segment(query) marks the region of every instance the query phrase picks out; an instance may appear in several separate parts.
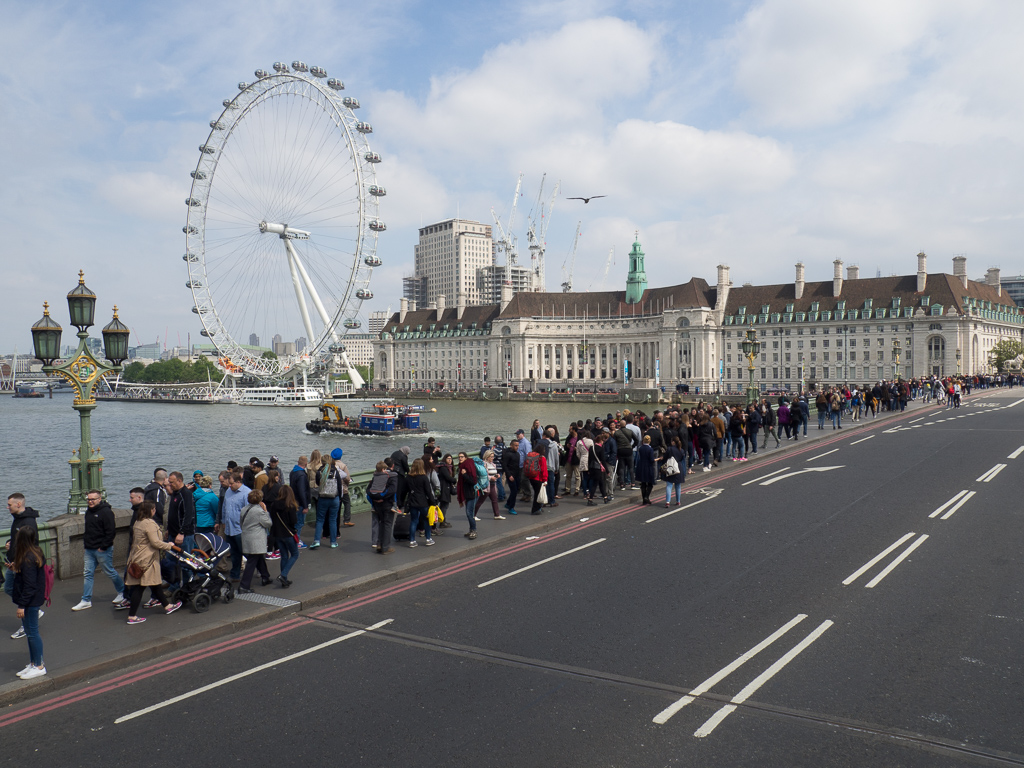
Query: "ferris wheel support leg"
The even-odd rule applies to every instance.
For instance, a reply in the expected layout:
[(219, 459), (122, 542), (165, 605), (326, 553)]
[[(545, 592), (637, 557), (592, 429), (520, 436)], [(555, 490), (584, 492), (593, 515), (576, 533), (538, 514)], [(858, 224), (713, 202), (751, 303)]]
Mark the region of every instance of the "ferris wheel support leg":
[[(301, 276), (303, 282), (324, 325), (330, 332), (333, 340), (337, 342), (339, 337), (329, 315), (324, 307), (316, 290), (295, 250), (292, 246), (290, 241), (286, 239), (285, 244), (288, 251)], [(310, 339), (316, 338), (311, 335)]]
[(302, 290), (299, 273), (296, 268), (297, 257), (289, 241), (286, 238), (284, 241), (288, 255), (288, 264), (300, 311), (305, 330), (307, 334), (307, 338), (311, 340), (315, 339), (308, 309)]
[(356, 389), (361, 388), (365, 383), (365, 381), (354, 366), (349, 361), (346, 353), (342, 353), (341, 357), (346, 367), (351, 382)]

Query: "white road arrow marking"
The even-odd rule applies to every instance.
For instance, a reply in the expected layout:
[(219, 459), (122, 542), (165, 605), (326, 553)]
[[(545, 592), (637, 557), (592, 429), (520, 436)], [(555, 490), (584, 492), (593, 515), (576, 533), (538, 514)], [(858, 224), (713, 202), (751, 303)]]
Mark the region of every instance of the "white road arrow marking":
[(803, 469), (774, 477), (764, 482), (760, 483), (761, 486), (768, 486), (778, 481), (799, 475), (804, 473), (813, 472), (825, 472), (836, 469), (842, 468), (846, 465), (839, 465), (835, 466), (817, 467)]

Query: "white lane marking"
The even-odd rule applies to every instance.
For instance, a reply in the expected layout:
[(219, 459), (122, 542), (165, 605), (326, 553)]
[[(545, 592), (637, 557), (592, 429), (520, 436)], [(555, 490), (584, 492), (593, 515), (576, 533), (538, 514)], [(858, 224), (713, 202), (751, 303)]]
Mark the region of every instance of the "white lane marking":
[(851, 446), (874, 438), (877, 435), (871, 435), (869, 436), (861, 439), (850, 443)]
[(918, 418), (907, 422), (908, 424), (912, 424), (918, 421), (920, 421), (927, 417), (920, 417)]
[(842, 585), (849, 585), (855, 581), (862, 575), (881, 560), (913, 536), (915, 532), (910, 532), (898, 540), (844, 580)]
[(928, 518), (934, 518), (938, 516), (950, 506), (955, 503), (969, 492), (966, 490), (961, 491), (930, 514)]
[(799, 614), (766, 638), (694, 688), (687, 694), (655, 716), (653, 723), (664, 724), (679, 711), (715, 685), (752, 658), (771, 645), (798, 624), (807, 618), (807, 614)]
[(265, 670), (302, 657), (383, 627), (391, 623), (394, 619), (388, 619), (360, 630), (355, 631), (301, 651), (258, 666), (180, 695), (121, 717), (115, 720), (115, 724), (119, 724), (163, 708)]
[(976, 482), (989, 482), (997, 476), (1001, 471), (1008, 466), (1005, 464), (997, 464), (977, 479)]
[(592, 546), (606, 541), (605, 537), (553, 556), (488, 581), (478, 584), (478, 588), (482, 588), (519, 574), (573, 553), (577, 552)]
[(941, 517), (941, 520), (946, 520), (951, 516), (977, 493), (974, 491), (970, 491), (953, 507)]
[(718, 493), (710, 494), (699, 500), (670, 511), (664, 513), (649, 519), (644, 522), (649, 523), (659, 520), (690, 508), (697, 505), (713, 499), (720, 495), (721, 491), (720, 489)]
[(840, 449), (836, 448), (824, 453), (815, 456), (807, 459), (806, 461), (810, 462), (828, 455), (836, 452)]
[(1024, 399), (1019, 400), (1013, 403), (1003, 407), (1007, 408), (1011, 408), (1021, 403), (1024, 403)]
[(786, 666), (798, 655), (815, 641), (828, 629), (833, 625), (833, 621), (827, 620), (821, 624), (809, 635), (764, 671), (730, 701), (703, 724), (693, 735), (698, 738), (703, 738), (709, 735), (729, 714)]
[(930, 425), (932, 423), (929, 423), (924, 425), (918, 424), (916, 424), (909, 428), (912, 429), (919, 428), (926, 425)]
[(784, 468), (777, 470), (774, 472), (764, 475), (753, 480), (748, 481), (741, 484), (743, 486), (749, 485), (763, 480), (790, 469), (790, 467), (784, 467)]
[(1021, 446), (1010, 454), (1007, 458), (1010, 459), (1015, 459), (1019, 457), (1024, 451), (1024, 446)]
[(913, 543), (874, 578), (865, 585), (866, 588), (873, 588), (883, 579), (930, 536), (926, 534), (921, 536)]
[(775, 483), (775, 482), (809, 472), (824, 472), (836, 469), (842, 468), (846, 465), (838, 465), (836, 466), (832, 466), (811, 468), (807, 468), (778, 476), (761, 483), (760, 486), (767, 486)]
[[(923, 426), (926, 426), (933, 425), (937, 422), (926, 422)], [(921, 426), (922, 425), (919, 425), (917, 426)]]

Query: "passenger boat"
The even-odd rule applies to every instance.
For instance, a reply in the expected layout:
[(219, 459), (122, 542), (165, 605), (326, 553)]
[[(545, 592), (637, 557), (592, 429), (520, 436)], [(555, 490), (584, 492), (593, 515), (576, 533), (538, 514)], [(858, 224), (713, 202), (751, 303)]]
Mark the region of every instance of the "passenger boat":
[(18, 398), (41, 398), (45, 397), (44, 392), (46, 388), (45, 384), (38, 385), (28, 384), (17, 384), (13, 397)]
[[(423, 406), (388, 402), (367, 405), (358, 417), (344, 417), (341, 411), (336, 405), (325, 403), (319, 405), (323, 417), (306, 423), (306, 429), (315, 434), (323, 432), (360, 435), (387, 435), (422, 434), (428, 431), (426, 423), (421, 419), (420, 413), (426, 410)], [(333, 411), (334, 420), (330, 419)]]
[(273, 386), (249, 388), (240, 391), (234, 402), (241, 405), (290, 407), (317, 407), (324, 401), (324, 393), (320, 390), (313, 387), (303, 386), (292, 388)]

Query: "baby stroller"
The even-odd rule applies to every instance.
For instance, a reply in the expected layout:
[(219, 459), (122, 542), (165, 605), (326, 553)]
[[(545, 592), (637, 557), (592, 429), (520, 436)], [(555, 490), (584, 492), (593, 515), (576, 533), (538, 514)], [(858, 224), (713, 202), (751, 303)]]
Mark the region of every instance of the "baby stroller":
[(221, 572), (217, 564), (230, 553), (230, 546), (226, 540), (216, 534), (208, 533), (200, 533), (195, 536), (195, 549), (190, 553), (171, 551), (167, 553), (183, 566), (182, 586), (174, 591), (171, 597), (171, 602), (189, 603), (198, 614), (208, 610), (213, 601), (219, 599), (225, 603), (230, 603), (234, 598), (235, 594), (230, 582)]

